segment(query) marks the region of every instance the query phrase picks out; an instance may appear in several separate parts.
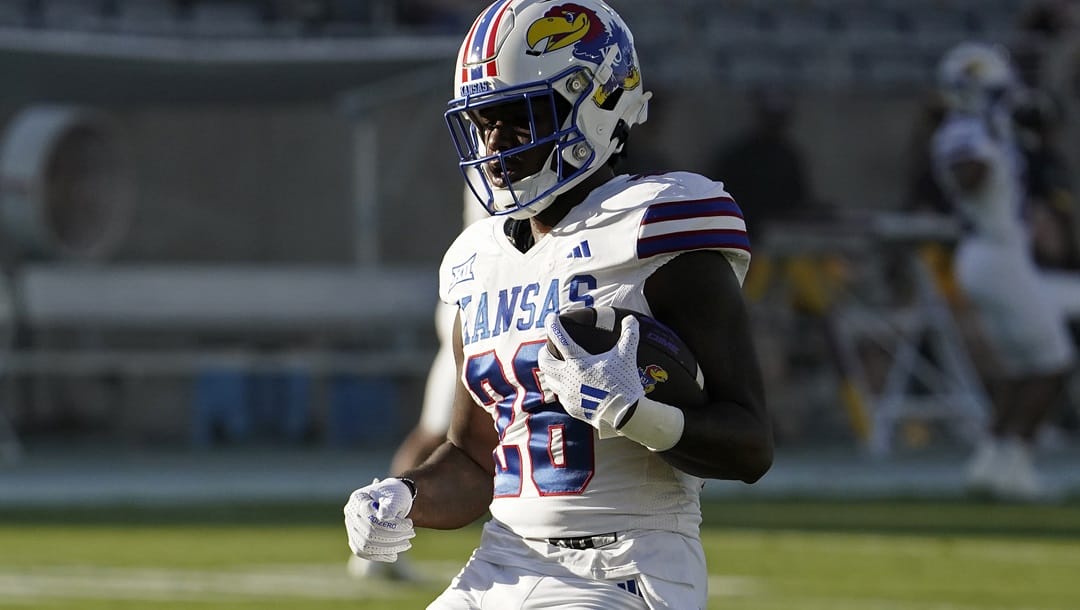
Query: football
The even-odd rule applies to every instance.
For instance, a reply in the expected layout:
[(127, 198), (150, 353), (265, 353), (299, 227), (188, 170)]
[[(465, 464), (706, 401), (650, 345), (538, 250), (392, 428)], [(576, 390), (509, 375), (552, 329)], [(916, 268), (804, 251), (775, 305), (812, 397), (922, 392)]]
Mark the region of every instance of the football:
[[(694, 356), (682, 340), (670, 329), (658, 321), (642, 313), (615, 307), (577, 309), (560, 315), (560, 320), (569, 337), (592, 355), (611, 350), (619, 340), (622, 319), (630, 314), (639, 320), (640, 336), (637, 358), (639, 376), (646, 394), (654, 400), (684, 409), (697, 407), (705, 404), (704, 378)], [(557, 359), (563, 357), (549, 340), (547, 348)]]

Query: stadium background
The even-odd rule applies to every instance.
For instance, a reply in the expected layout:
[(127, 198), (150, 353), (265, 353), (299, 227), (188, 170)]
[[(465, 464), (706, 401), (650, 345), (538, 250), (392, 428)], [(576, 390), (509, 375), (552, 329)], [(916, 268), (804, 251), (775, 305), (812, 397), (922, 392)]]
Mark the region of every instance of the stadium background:
[[(392, 449), (417, 417), (423, 378), (434, 349), (435, 265), (461, 225), (461, 186), (441, 116), (451, 89), (450, 66), (464, 31), (484, 2), (399, 0), (27, 0), (0, 3), (0, 127), (0, 216), (4, 275), (0, 320), (5, 345), (0, 410), (0, 530), (8, 535), (79, 526), (67, 509), (95, 505), (82, 520), (125, 527), (144, 520), (174, 524), (191, 504), (212, 524), (244, 522), (251, 514), (220, 506), (269, 499), (287, 504), (309, 499), (322, 508), (383, 471)], [(885, 320), (908, 304), (879, 293), (898, 247), (915, 258), (910, 238), (886, 252), (874, 245), (873, 213), (904, 210), (911, 163), (937, 60), (952, 44), (969, 39), (1000, 41), (1016, 51), (1042, 53), (1066, 116), (1059, 142), (1074, 173), (1080, 162), (1077, 31), (1049, 37), (1020, 27), (1034, 3), (1021, 0), (612, 0), (636, 34), (645, 82), (657, 97), (655, 116), (634, 134), (633, 150), (660, 150), (670, 167), (708, 173), (707, 158), (750, 122), (749, 92), (777, 86), (792, 94), (795, 139), (804, 153), (815, 192), (838, 222), (796, 224), (776, 243), (817, 253), (824, 243), (844, 243), (837, 277), (855, 278), (834, 304), (868, 300), (870, 314)], [(758, 307), (800, 350), (776, 394), (779, 418), (798, 419), (782, 439), (777, 466), (756, 489), (716, 484), (708, 492), (732, 527), (829, 529), (869, 513), (866, 530), (910, 529), (930, 538), (970, 530), (989, 536), (1061, 539), (1052, 551), (1031, 550), (1034, 565), (1076, 565), (1074, 502), (1014, 512), (959, 501), (971, 416), (950, 428), (933, 412), (896, 420), (895, 442), (877, 450), (852, 410), (819, 331), (775, 296)], [(1074, 448), (1076, 392), (1039, 456), (1052, 483), (1068, 497), (1080, 488), (1080, 453)], [(0, 571), (0, 593), (72, 581), (65, 563), (26, 542), (19, 547), (45, 579), (28, 586), (10, 566)], [(260, 520), (278, 529), (321, 520), (323, 513), (309, 507)], [(1076, 588), (1055, 581), (1041, 608), (1075, 607)], [(944, 502), (893, 513), (880, 506), (829, 502), (894, 500)], [(729, 499), (779, 502), (731, 514)], [(893, 601), (819, 607), (923, 608)], [(807, 497), (826, 502), (821, 526)], [(870, 373), (865, 391), (879, 393), (880, 376)], [(868, 368), (889, 369), (879, 354)], [(349, 584), (341, 598), (364, 593)], [(876, 402), (861, 404), (871, 421)]]
[[(61, 196), (25, 197), (25, 187), (45, 169), (19, 167), (18, 150), (7, 152), (6, 259), (18, 306), (7, 308), (18, 348), (137, 345), (269, 351), (361, 347), (373, 356), (388, 345), (400, 349), (407, 369), (372, 371), (404, 376), (397, 431), (415, 417), (415, 382), (432, 339), (426, 307), (433, 300), (434, 266), (460, 224), (459, 181), (440, 116), (450, 88), (446, 68), (476, 7), (465, 2), (56, 1), (6, 3), (0, 13), (6, 86), (0, 96), (0, 118), (7, 125), (11, 150), (30, 146), (12, 134), (45, 105), (67, 105), (77, 126), (85, 113), (101, 113), (103, 140), (74, 141), (68, 149), (72, 177), (53, 178), (55, 192), (83, 190), (66, 207)], [(802, 0), (656, 3), (628, 0), (618, 4), (635, 30), (648, 86), (658, 94), (653, 122), (642, 127), (633, 146), (678, 168), (708, 172), (707, 158), (750, 121), (746, 92), (766, 85), (789, 89), (795, 106), (794, 138), (805, 156), (816, 197), (841, 210), (885, 210), (902, 208), (918, 125), (938, 56), (953, 43), (972, 38), (1003, 41), (1015, 49), (1042, 49), (1068, 67), (1068, 35), (1061, 43), (1019, 29), (1024, 3), (1017, 0), (824, 2)], [(27, 433), (63, 425), (108, 433), (124, 428), (134, 440), (184, 441), (191, 414), (190, 378), (123, 379), (140, 366), (121, 355), (94, 361), (92, 355), (69, 368), (99, 369), (76, 380), (51, 377), (57, 361), (38, 356), (29, 376), (49, 375), (48, 390), (21, 389), (5, 409)], [(242, 297), (225, 276), (201, 289), (198, 274), (215, 268), (222, 274), (252, 266), (267, 270), (360, 268), (378, 277), (408, 277), (406, 293), (387, 295), (401, 317), (381, 325), (377, 313), (357, 303), (350, 325), (298, 322), (300, 332), (283, 334), (272, 320), (231, 333), (222, 303)], [(194, 284), (163, 282), (153, 292), (216, 291), (186, 302), (194, 321), (133, 323), (130, 317), (152, 308), (137, 280), (85, 281), (130, 306), (132, 312), (93, 317), (72, 304), (65, 313), (40, 313), (93, 287), (43, 289), (40, 298), (20, 280), (29, 265), (66, 265), (89, 260), (95, 274), (145, 267), (165, 278), (182, 266)], [(347, 314), (275, 303), (267, 296), (265, 316), (297, 318)], [(1073, 119), (1062, 142), (1069, 159), (1080, 159), (1080, 139)], [(126, 388), (121, 398), (85, 386), (104, 375)], [(48, 143), (73, 127), (55, 127), (22, 136)], [(203, 367), (196, 357), (180, 362), (181, 378)], [(312, 403), (312, 427), (321, 427), (325, 400)], [(248, 297), (263, 284), (284, 279), (273, 275), (245, 286)]]

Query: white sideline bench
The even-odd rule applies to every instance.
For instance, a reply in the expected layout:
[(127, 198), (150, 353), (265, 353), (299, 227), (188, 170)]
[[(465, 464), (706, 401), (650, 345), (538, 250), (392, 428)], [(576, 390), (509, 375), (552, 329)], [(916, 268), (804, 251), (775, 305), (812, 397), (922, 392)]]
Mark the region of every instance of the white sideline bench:
[[(2, 317), (7, 342), (0, 360), (0, 370), (7, 379), (38, 376), (73, 377), (116, 374), (123, 378), (154, 375), (186, 377), (214, 367), (253, 371), (301, 370), (312, 375), (409, 376), (425, 375), (435, 351), (434, 310), (437, 294), (435, 265), (365, 269), (343, 266), (196, 266), (36, 264), (19, 268), (9, 283), (10, 299), (4, 308), (15, 313)], [(13, 398), (10, 394), (6, 405), (0, 405), (0, 453), (5, 453), (4, 436), (18, 446), (4, 416)], [(31, 333), (32, 340), (18, 347), (10, 340), (14, 322)], [(189, 341), (185, 338), (208, 338), (209, 342)], [(268, 350), (262, 344), (281, 346)]]
[(125, 266), (35, 265), (22, 268), (14, 279), (13, 292), (26, 323), (33, 327), (56, 328), (259, 331), (264, 330), (339, 330), (345, 332), (367, 329), (374, 325), (431, 322), (437, 293), (435, 268), (379, 268), (370, 270), (345, 267)]
[(32, 347), (13, 350), (8, 356), (7, 369), (12, 373), (53, 372), (71, 374), (107, 371), (182, 372), (208, 360), (245, 361), (261, 358), (268, 367), (286, 361), (324, 369), (333, 367), (374, 372), (428, 366), (427, 362), (412, 363), (410, 356), (428, 354), (432, 348), (419, 338), (433, 332), (433, 307), (437, 298), (435, 271), (430, 268), (385, 268), (368, 270), (345, 267), (250, 267), (37, 265), (25, 267), (15, 276), (11, 290), (20, 323), (31, 332), (67, 331), (104, 334), (133, 332), (241, 337), (259, 337), (309, 334), (331, 339), (328, 343), (359, 343), (359, 348), (335, 353), (320, 349), (286, 349), (264, 357), (256, 349), (119, 349), (53, 348)]

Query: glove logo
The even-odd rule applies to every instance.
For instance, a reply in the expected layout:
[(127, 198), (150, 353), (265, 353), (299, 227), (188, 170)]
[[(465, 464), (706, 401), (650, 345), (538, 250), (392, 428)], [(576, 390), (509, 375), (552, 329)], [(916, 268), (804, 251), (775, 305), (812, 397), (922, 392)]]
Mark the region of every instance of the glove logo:
[(554, 335), (558, 340), (559, 344), (565, 347), (569, 345), (569, 341), (558, 324), (554, 323), (549, 325), (550, 333)]
[(375, 515), (371, 515), (367, 517), (371, 523), (379, 527), (393, 530), (397, 528), (397, 524), (391, 521), (385, 521), (378, 519)]
[(608, 392), (599, 388), (594, 387), (583, 384), (580, 389), (581, 397), (581, 404), (582, 408), (586, 413), (587, 418), (591, 420), (596, 410), (600, 405), (600, 401), (608, 397)]

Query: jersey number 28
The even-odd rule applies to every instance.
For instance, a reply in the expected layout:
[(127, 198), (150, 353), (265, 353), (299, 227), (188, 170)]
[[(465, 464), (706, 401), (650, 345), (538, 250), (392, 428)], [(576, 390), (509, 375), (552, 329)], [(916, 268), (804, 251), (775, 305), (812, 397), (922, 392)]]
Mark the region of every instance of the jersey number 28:
[[(464, 377), (471, 392), (487, 406), (494, 406), (496, 417), (495, 424), (501, 441), (494, 453), (495, 466), (494, 497), (520, 496), (524, 476), (529, 475), (540, 495), (570, 495), (583, 493), (592, 477), (594, 470), (593, 429), (589, 424), (569, 416), (556, 399), (545, 403), (545, 394), (538, 377), (537, 357), (540, 350), (545, 348), (545, 340), (521, 344), (510, 363), (511, 378), (507, 376), (507, 370), (494, 351), (473, 355), (465, 363)], [(529, 432), (526, 447), (507, 443), (506, 432), (516, 417), (526, 417), (524, 424)], [(523, 450), (528, 454), (528, 461), (523, 460)]]

